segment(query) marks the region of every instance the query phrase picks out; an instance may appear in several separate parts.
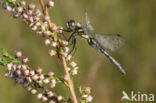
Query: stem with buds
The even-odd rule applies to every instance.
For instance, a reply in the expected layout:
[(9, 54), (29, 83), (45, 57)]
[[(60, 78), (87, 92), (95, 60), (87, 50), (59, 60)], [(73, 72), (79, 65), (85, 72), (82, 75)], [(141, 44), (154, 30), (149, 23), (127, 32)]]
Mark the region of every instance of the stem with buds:
[[(64, 56), (61, 55), (61, 57), (64, 69), (65, 73), (65, 75), (66, 75), (68, 79), (67, 78), (68, 86), (69, 87), (73, 100), (74, 103), (78, 103), (78, 102), (74, 88), (74, 86), (69, 73), (66, 61)], [(43, 0), (39, 0), (40, 2), (40, 4), (42, 8), (44, 15), (49, 16), (48, 10), (47, 9), (44, 4)], [(48, 25), (50, 30), (52, 31), (52, 24), (50, 19), (49, 18)], [(57, 41), (57, 36), (56, 35), (52, 35), (54, 36), (54, 40)]]

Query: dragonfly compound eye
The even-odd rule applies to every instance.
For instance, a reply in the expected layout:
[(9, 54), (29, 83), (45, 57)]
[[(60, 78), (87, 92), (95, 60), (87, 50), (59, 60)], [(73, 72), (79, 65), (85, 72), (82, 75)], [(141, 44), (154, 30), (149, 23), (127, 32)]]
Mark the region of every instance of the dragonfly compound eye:
[(67, 21), (67, 26), (68, 28), (75, 27), (75, 21), (71, 19), (72, 20)]

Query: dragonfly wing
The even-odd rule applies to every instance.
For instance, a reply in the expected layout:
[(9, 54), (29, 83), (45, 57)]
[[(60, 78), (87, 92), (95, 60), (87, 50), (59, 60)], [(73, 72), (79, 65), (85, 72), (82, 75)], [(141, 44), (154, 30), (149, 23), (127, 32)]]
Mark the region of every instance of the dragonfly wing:
[(98, 43), (103, 47), (101, 48), (112, 50), (113, 51), (119, 48), (124, 45), (124, 40), (119, 34), (115, 34), (103, 35), (95, 34), (95, 38)]
[(93, 32), (94, 30), (93, 26), (91, 25), (89, 17), (87, 11), (85, 11), (86, 21), (86, 28), (87, 28), (89, 32)]

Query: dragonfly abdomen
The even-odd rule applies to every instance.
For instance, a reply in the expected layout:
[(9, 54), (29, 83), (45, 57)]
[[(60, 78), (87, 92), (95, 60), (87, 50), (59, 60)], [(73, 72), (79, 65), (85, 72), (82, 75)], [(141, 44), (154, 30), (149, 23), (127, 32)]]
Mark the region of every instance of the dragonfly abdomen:
[(115, 65), (115, 66), (121, 73), (125, 75), (127, 73), (125, 71), (119, 63), (110, 55), (102, 48), (97, 44), (97, 42), (90, 38), (89, 42), (88, 40), (89, 45), (90, 45), (94, 48), (96, 49), (104, 55), (111, 63)]

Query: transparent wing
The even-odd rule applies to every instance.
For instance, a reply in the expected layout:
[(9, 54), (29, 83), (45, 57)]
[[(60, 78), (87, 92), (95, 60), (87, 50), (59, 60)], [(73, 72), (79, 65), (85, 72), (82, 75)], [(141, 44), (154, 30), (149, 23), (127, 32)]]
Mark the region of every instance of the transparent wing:
[(89, 17), (87, 11), (85, 10), (86, 23), (86, 28), (87, 26), (88, 31), (93, 32), (94, 30), (93, 26), (91, 25)]
[(105, 49), (108, 49), (113, 51), (119, 48), (124, 45), (124, 40), (119, 34), (115, 34), (103, 35), (95, 34), (95, 38), (98, 43)]

